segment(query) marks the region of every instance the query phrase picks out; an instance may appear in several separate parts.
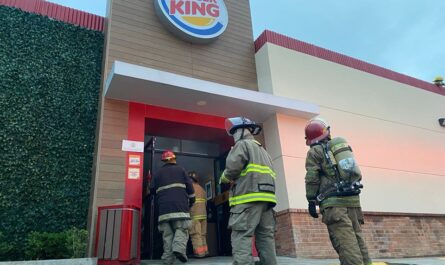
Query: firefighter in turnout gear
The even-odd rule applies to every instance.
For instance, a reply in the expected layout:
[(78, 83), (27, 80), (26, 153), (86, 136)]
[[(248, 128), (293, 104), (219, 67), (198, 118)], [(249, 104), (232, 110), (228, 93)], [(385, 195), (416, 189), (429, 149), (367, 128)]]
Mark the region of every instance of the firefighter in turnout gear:
[(322, 215), (322, 222), (326, 224), (331, 242), (339, 257), (341, 265), (368, 265), (372, 264), (360, 225), (364, 224), (364, 220), (361, 208), (359, 194), (363, 186), (360, 183), (362, 176), (353, 156), (351, 148), (343, 138), (331, 138), (329, 125), (322, 118), (317, 118), (309, 121), (305, 129), (306, 143), (310, 148), (307, 154), (306, 163), (306, 174), (305, 178), (306, 188), (306, 196), (309, 203), (309, 213), (312, 217), (317, 218), (316, 205), (319, 205), (320, 211)]
[(229, 200), (230, 210), (229, 228), (232, 229), (231, 239), (234, 265), (249, 265), (254, 264), (252, 253), (252, 238), (255, 234), (256, 246), (261, 260), (255, 264), (273, 265), (277, 264), (276, 257), (274, 233), (275, 229), (275, 219), (273, 209), (277, 202), (275, 194), (275, 179), (276, 175), (272, 166), (272, 161), (269, 155), (259, 142), (254, 139), (253, 135), (259, 134), (262, 128), (254, 122), (244, 117), (236, 117), (226, 119), (225, 126), (229, 135), (233, 136), (235, 143), (228, 155), (225, 169), (220, 179), (220, 183), (230, 183), (231, 187)]
[(195, 196), (196, 200), (190, 211), (192, 222), (192, 226), (190, 230), (190, 235), (192, 242), (194, 254), (196, 258), (202, 258), (208, 255), (207, 236), (207, 224), (206, 201), (206, 194), (204, 190), (199, 183), (199, 177), (196, 172), (193, 171), (188, 173), (193, 182), (193, 187), (195, 191)]
[(164, 251), (162, 257), (164, 264), (173, 264), (176, 258), (183, 262), (187, 262), (186, 249), (189, 236), (189, 230), (191, 226), (191, 220), (189, 211), (195, 200), (195, 196), (193, 186), (191, 181), (184, 169), (176, 164), (176, 155), (171, 151), (165, 151), (162, 155), (161, 159), (165, 164), (156, 173), (151, 185), (150, 190), (151, 194), (156, 194), (156, 200), (159, 208), (158, 229), (162, 234)]

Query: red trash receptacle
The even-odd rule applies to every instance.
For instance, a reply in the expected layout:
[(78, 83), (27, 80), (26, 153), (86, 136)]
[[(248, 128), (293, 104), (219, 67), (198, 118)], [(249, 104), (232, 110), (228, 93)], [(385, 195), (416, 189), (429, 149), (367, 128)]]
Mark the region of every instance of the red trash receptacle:
[(98, 207), (97, 230), (96, 229), (95, 255), (98, 259), (98, 265), (131, 265), (140, 263), (139, 253), (140, 215), (140, 210), (138, 207), (125, 205), (114, 205), (112, 206), (108, 206)]

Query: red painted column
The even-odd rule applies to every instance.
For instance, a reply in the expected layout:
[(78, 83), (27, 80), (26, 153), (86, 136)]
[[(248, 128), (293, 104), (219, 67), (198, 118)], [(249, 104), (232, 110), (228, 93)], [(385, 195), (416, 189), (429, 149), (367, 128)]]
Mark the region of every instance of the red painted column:
[[(126, 157), (125, 191), (124, 194), (124, 205), (138, 208), (140, 210), (142, 209), (143, 161), (143, 152), (127, 152)], [(144, 142), (145, 124), (145, 106), (142, 104), (129, 102), (128, 136), (126, 140)], [(136, 216), (132, 215), (130, 211), (124, 211), (122, 216), (120, 253), (119, 260), (123, 261), (127, 261), (131, 260), (131, 248), (135, 246), (130, 245), (132, 241), (132, 221)], [(136, 264), (138, 264), (140, 260), (140, 245), (141, 237), (140, 233), (141, 221), (141, 212), (140, 212), (137, 231), (137, 257)]]
[[(143, 157), (143, 153), (131, 152), (127, 152), (126, 168), (126, 179), (125, 184), (124, 205), (132, 205), (141, 208), (142, 206), (142, 183)], [(130, 102), (129, 105), (128, 136), (127, 140), (144, 142), (145, 118), (145, 105), (137, 103)], [(130, 165), (130, 158), (140, 158), (140, 162), (139, 165)], [(137, 170), (139, 168), (139, 176), (136, 176)], [(134, 161), (136, 159), (131, 159)]]

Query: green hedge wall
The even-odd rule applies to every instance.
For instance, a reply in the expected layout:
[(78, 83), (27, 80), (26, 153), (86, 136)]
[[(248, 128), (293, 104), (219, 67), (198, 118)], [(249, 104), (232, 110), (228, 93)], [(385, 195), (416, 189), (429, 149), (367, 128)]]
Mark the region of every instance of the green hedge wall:
[(0, 6), (0, 232), (6, 245), (3, 249), (10, 249), (9, 253), (0, 254), (0, 260), (19, 259), (24, 257), (24, 242), (30, 231), (58, 232), (73, 228), (85, 228), (87, 220), (92, 165), (102, 60), (102, 53), (104, 38), (102, 33), (86, 29), (8, 7)]

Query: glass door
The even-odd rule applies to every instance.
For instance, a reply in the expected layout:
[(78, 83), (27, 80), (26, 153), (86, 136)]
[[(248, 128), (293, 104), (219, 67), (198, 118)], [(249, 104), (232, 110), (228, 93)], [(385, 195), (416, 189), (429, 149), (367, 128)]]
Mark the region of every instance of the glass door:
[(141, 245), (141, 259), (159, 259), (162, 254), (162, 249), (163, 245), (161, 236), (157, 228), (157, 222), (158, 210), (155, 203), (155, 198), (149, 191), (151, 182), (154, 175), (155, 162), (156, 144), (156, 137), (151, 137), (145, 146), (144, 153), (144, 169), (143, 192), (143, 200), (142, 221), (141, 230), (142, 234), (141, 236), (142, 240)]
[(231, 231), (227, 228), (230, 215), (230, 210), (228, 200), (229, 196), (230, 184), (225, 184), (219, 185), (219, 179), (221, 175), (225, 168), (226, 159), (228, 151), (221, 156), (215, 160), (215, 172), (216, 194), (214, 201), (213, 199), (216, 215), (216, 221), (218, 240), (218, 254), (222, 256), (229, 256), (232, 254), (231, 241)]

